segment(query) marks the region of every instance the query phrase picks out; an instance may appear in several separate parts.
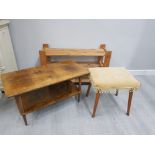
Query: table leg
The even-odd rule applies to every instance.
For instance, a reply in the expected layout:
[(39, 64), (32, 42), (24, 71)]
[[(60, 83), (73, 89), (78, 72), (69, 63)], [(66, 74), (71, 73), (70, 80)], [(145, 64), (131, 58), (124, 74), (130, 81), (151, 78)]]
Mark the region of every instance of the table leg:
[(19, 111), (23, 118), (25, 125), (28, 125), (26, 117), (27, 116), (23, 114), (24, 112), (24, 107), (22, 101), (22, 96), (20, 95), (16, 96), (15, 97), (17, 106)]
[(129, 90), (128, 105), (127, 108), (127, 114), (129, 117), (131, 105), (133, 93), (133, 90)]
[(78, 102), (80, 102), (81, 89), (81, 78), (79, 76), (79, 88), (78, 86), (79, 91), (78, 98)]
[(26, 117), (26, 115), (22, 115), (24, 122), (26, 126), (28, 125)]
[(91, 82), (90, 84), (89, 82), (87, 91), (86, 96), (88, 97), (90, 90), (91, 86)]
[(99, 92), (96, 93), (95, 104), (94, 105), (92, 117), (95, 117), (95, 115), (98, 103), (99, 102), (100, 94)]
[(118, 89), (116, 89), (116, 93), (115, 96), (118, 96)]

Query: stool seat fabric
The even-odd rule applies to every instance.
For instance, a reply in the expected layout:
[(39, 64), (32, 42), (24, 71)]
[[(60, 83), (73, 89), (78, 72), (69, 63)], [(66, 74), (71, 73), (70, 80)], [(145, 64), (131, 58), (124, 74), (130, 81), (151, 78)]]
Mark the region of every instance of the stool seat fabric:
[(95, 68), (89, 68), (90, 74), (90, 78), (93, 85), (97, 92), (98, 91), (109, 91), (119, 89), (131, 89), (135, 90), (139, 88), (140, 86), (140, 82), (135, 79), (133, 75), (128, 72), (128, 70), (123, 67), (97, 67)]

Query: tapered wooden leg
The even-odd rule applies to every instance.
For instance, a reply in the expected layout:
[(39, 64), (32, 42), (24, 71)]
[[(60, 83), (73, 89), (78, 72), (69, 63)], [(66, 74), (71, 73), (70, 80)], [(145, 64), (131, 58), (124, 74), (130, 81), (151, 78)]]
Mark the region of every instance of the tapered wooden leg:
[(80, 102), (81, 89), (81, 78), (79, 76), (79, 89), (78, 87), (79, 91), (78, 98), (78, 102)]
[(4, 90), (1, 90), (2, 93), (5, 94)]
[(114, 95), (118, 96), (118, 89), (116, 89), (116, 94)]
[(79, 92), (78, 97), (78, 102), (80, 102), (80, 96), (81, 94)]
[(26, 117), (26, 115), (22, 115), (24, 122), (26, 126), (28, 125)]
[(127, 114), (129, 117), (131, 105), (132, 100), (133, 92), (132, 90), (129, 90), (128, 105), (127, 108)]
[(91, 86), (91, 82), (90, 84), (89, 82), (87, 91), (86, 96), (88, 97), (90, 90)]
[(17, 106), (19, 111), (23, 118), (25, 125), (28, 125), (26, 117), (27, 116), (23, 114), (24, 112), (24, 108), (22, 100), (22, 96), (20, 94), (19, 96), (15, 96)]
[(78, 97), (78, 102), (80, 102), (80, 96), (81, 94), (79, 92)]
[(99, 102), (100, 94), (99, 92), (96, 93), (95, 104), (94, 105), (92, 117), (95, 117), (95, 115), (98, 103)]

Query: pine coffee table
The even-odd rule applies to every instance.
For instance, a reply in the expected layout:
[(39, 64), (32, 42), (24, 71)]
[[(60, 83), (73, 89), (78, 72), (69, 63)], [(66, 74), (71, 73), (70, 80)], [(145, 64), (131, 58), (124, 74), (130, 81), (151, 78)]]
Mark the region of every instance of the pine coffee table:
[[(5, 94), (8, 97), (15, 97), (17, 106), (19, 111), (23, 118), (26, 126), (27, 125), (28, 125), (26, 117), (26, 114), (48, 106), (66, 98), (73, 96), (78, 96), (78, 101), (80, 101), (81, 85), (81, 81), (80, 77), (87, 75), (89, 72), (87, 68), (82, 67), (76, 63), (71, 61), (72, 62), (64, 63), (52, 63), (50, 64), (37, 67), (30, 68), (8, 73), (2, 74), (2, 83), (4, 88)], [(76, 85), (70, 80), (75, 78), (79, 78), (79, 83), (80, 84)]]

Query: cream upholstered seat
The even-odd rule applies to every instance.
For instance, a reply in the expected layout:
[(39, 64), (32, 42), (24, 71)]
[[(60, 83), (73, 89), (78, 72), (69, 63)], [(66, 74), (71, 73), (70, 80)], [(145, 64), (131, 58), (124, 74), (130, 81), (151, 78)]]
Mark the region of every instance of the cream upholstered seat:
[[(116, 91), (116, 97), (118, 94), (118, 90), (123, 89), (127, 89), (129, 92), (128, 102), (127, 111), (127, 115), (129, 115), (130, 111), (131, 104), (133, 93), (133, 91), (139, 88), (140, 86), (140, 82), (135, 79), (133, 75), (128, 72), (128, 70), (123, 67), (98, 67), (94, 68), (89, 68), (90, 74), (90, 79), (92, 84), (96, 91), (96, 96), (93, 111), (92, 117), (95, 117), (95, 115), (98, 103), (100, 98), (100, 94), (106, 92)], [(87, 95), (88, 97), (91, 85), (91, 83), (88, 87), (86, 97)]]
[(140, 82), (135, 79), (128, 71), (128, 70), (123, 67), (108, 67), (100, 68), (102, 67), (98, 67), (94, 68), (89, 68), (90, 74), (90, 78), (93, 85), (96, 91), (109, 91), (119, 89), (134, 89), (134, 90), (139, 88), (140, 84)]

